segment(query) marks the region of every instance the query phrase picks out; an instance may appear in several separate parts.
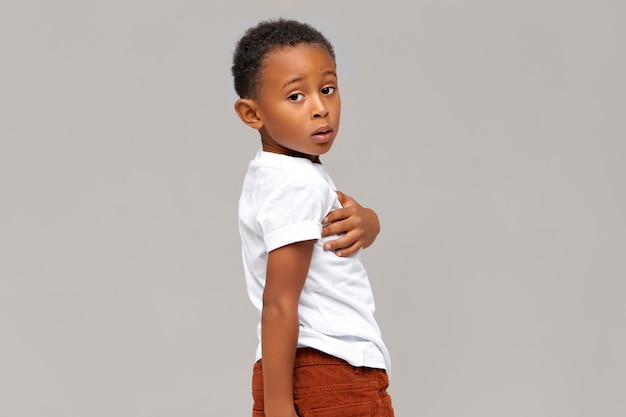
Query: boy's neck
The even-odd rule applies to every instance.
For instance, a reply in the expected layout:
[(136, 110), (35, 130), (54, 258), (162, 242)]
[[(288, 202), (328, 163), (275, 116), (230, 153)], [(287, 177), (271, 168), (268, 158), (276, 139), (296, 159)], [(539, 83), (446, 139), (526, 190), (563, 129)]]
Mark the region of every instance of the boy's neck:
[(307, 159), (314, 163), (322, 164), (319, 155), (311, 155), (295, 151), (296, 150), (288, 150), (288, 152), (281, 150), (280, 151), (263, 146), (262, 149), (265, 153), (266, 152), (283, 155), (287, 156)]

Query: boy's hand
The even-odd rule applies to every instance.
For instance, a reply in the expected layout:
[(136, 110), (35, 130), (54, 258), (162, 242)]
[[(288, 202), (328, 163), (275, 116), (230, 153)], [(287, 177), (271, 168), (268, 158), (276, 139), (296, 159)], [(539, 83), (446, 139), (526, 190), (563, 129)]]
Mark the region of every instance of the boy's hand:
[(343, 207), (333, 211), (326, 216), (322, 221), (324, 226), (322, 230), (322, 237), (337, 234), (344, 234), (343, 236), (335, 240), (325, 243), (324, 250), (334, 250), (337, 256), (349, 256), (356, 252), (361, 248), (367, 248), (374, 242), (380, 230), (380, 225), (378, 217), (375, 212), (371, 209), (363, 207), (352, 198), (346, 195), (341, 192), (337, 191), (338, 198)]

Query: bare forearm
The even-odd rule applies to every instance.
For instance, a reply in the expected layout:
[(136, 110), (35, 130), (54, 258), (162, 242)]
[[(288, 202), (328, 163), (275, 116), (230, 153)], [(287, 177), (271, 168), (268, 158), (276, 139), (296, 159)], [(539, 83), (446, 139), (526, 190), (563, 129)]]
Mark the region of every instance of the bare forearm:
[(266, 417), (294, 417), (293, 380), (293, 369), (298, 336), (298, 319), (297, 306), (285, 306), (278, 304), (270, 304), (264, 306), (262, 317), (262, 347), (265, 413)]
[(265, 413), (265, 417), (297, 417), (295, 410), (293, 394), (293, 370), (299, 330), (298, 304), (300, 295), (306, 278), (313, 250), (314, 240), (309, 240), (286, 245), (269, 253), (263, 298), (262, 327), (262, 349)]

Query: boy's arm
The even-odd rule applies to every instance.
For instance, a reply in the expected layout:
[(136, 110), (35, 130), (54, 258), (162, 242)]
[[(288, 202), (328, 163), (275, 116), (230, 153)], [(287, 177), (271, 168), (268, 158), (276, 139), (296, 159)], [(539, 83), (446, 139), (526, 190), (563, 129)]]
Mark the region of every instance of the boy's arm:
[(374, 241), (380, 231), (380, 225), (378, 217), (375, 212), (371, 209), (363, 207), (352, 198), (340, 192), (336, 192), (343, 207), (333, 211), (326, 216), (322, 222), (324, 226), (322, 230), (322, 236), (345, 233), (343, 236), (335, 240), (328, 242), (324, 245), (324, 250), (334, 250), (337, 256), (348, 256), (354, 253), (360, 249), (369, 247)]
[(263, 297), (262, 324), (262, 334), (261, 338), (265, 412), (265, 417), (297, 417), (294, 405), (293, 390), (293, 381), (294, 363), (299, 329), (298, 306), (301, 291), (307, 276), (315, 240), (309, 240), (288, 245), (274, 250), (268, 254), (266, 281)]

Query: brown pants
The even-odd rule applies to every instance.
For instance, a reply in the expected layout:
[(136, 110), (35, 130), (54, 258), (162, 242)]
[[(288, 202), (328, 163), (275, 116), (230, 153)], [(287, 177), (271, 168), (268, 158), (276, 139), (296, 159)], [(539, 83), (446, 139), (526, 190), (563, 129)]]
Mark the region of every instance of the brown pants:
[[(295, 405), (298, 415), (302, 417), (394, 417), (391, 399), (386, 390), (389, 384), (386, 372), (380, 369), (354, 367), (342, 360), (310, 348), (297, 349), (294, 371), (294, 397)], [(253, 367), (252, 392), (254, 401), (252, 417), (264, 417), (262, 360), (259, 360)]]

